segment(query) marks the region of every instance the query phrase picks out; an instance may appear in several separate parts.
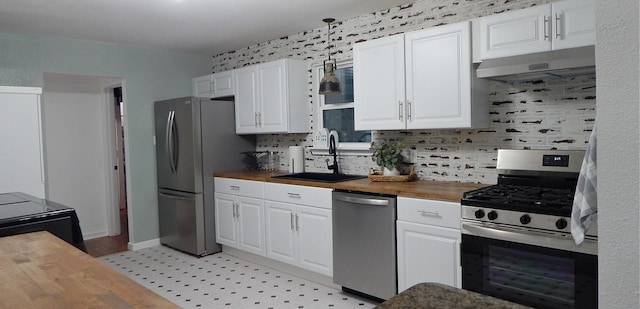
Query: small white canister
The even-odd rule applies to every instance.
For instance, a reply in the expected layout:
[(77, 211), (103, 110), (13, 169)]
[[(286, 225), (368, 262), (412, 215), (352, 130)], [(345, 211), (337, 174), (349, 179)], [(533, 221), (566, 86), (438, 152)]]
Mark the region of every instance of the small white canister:
[(289, 173), (300, 173), (304, 172), (304, 148), (301, 146), (290, 146), (289, 149)]

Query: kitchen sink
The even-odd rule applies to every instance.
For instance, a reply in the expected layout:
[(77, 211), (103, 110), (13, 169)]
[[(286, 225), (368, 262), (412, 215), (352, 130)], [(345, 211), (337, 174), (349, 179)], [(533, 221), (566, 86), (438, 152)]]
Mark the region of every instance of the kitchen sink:
[(285, 174), (287, 175), (272, 176), (272, 178), (285, 179), (299, 180), (310, 181), (323, 182), (332, 183), (364, 178), (368, 176), (359, 175), (337, 174), (330, 173), (310, 172), (302, 172), (304, 173)]

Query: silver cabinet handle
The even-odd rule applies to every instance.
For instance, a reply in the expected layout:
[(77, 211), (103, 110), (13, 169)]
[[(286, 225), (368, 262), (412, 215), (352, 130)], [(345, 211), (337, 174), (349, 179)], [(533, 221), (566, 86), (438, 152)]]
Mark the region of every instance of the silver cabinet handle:
[(232, 203), (232, 214), (233, 218), (236, 218), (236, 203), (234, 203), (236, 202)]
[(262, 126), (262, 117), (261, 112), (256, 113), (258, 114), (258, 126)]
[(440, 217), (439, 212), (435, 211), (421, 210), (417, 210), (417, 212), (424, 216), (429, 216)]
[(411, 112), (412, 105), (411, 101), (407, 100), (407, 120), (410, 121), (412, 120), (412, 110)]
[(258, 124), (258, 113), (256, 112), (254, 112), (254, 121), (255, 127), (256, 127), (260, 126)]
[(239, 191), (240, 189), (240, 187), (235, 185), (231, 185), (230, 188), (232, 190)]
[(399, 101), (399, 120), (403, 121), (403, 102), (401, 101)]
[(293, 232), (294, 228), (294, 217), (293, 213), (290, 213), (290, 217), (291, 229)]
[(295, 230), (298, 231), (299, 231), (299, 216), (297, 213), (295, 216), (295, 226), (296, 226)]
[[(295, 198), (300, 199), (301, 197), (301, 195), (297, 193), (287, 193), (290, 199), (291, 198)], [(293, 164), (293, 159), (292, 162)]]
[(555, 16), (555, 38), (557, 39), (561, 39), (560, 25), (560, 21), (561, 17), (560, 14), (556, 13)]
[(240, 217), (239, 212), (239, 203), (235, 203), (236, 213), (236, 218), (239, 218)]
[(549, 40), (549, 34), (548, 25), (547, 25), (550, 21), (548, 17), (546, 15), (544, 18), (543, 26), (544, 38), (545, 42), (547, 40)]

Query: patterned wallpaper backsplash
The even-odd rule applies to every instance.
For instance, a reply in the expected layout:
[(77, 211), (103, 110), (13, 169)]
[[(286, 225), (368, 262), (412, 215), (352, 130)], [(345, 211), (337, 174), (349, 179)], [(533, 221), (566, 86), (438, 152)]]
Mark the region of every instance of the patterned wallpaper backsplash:
[[(490, 82), (490, 124), (488, 128), (387, 131), (373, 131), (373, 140), (400, 139), (408, 146), (417, 151), (417, 162), (414, 166), (419, 179), (494, 184), (497, 176), (495, 169), (498, 148), (526, 149), (556, 149), (585, 150), (595, 120), (596, 94), (596, 84), (595, 75), (561, 79), (549, 79), (513, 84)], [(339, 60), (352, 58), (352, 44), (357, 42), (471, 19), (505, 11), (525, 8), (555, 1), (533, 0), (516, 1), (508, 0), (423, 0), (402, 6), (352, 18), (332, 25), (331, 55)], [(220, 72), (244, 66), (286, 58), (303, 59), (309, 61), (309, 122), (312, 130), (314, 125), (314, 115), (311, 67), (322, 63), (327, 57), (326, 27), (289, 36), (214, 56), (212, 72)], [(313, 134), (270, 134), (257, 136), (257, 150), (276, 150), (280, 156), (281, 170), (288, 170), (288, 146), (301, 145), (305, 147), (305, 171), (327, 171), (325, 161), (328, 156), (313, 156), (310, 151)], [(353, 156), (341, 155), (338, 160), (342, 172), (350, 174), (367, 174), (371, 167), (377, 168), (368, 155)]]

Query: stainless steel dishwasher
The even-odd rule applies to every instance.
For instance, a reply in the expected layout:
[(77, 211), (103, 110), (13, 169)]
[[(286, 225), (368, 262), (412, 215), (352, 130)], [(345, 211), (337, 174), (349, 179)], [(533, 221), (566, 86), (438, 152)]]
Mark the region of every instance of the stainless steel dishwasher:
[(396, 218), (396, 197), (392, 196), (343, 191), (335, 190), (333, 194), (333, 260), (334, 272), (333, 279), (334, 283), (341, 285), (343, 290), (371, 296), (378, 299), (385, 300), (397, 294), (396, 247), (396, 236), (395, 232)]

